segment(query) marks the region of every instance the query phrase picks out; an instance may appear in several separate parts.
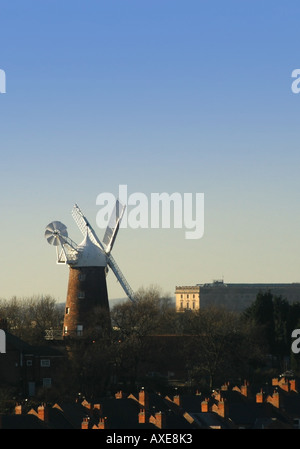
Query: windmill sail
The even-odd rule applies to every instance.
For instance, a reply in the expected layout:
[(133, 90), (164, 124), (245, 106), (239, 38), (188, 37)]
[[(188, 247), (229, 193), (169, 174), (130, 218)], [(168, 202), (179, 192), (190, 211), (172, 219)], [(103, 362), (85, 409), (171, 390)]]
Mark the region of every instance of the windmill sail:
[(124, 291), (128, 297), (132, 302), (135, 302), (134, 295), (134, 293), (124, 276), (111, 254), (108, 258), (108, 264), (114, 273), (116, 277), (120, 283)]
[(86, 218), (80, 209), (77, 204), (75, 204), (72, 210), (72, 215), (77, 225), (84, 236), (88, 233), (88, 235), (90, 239), (93, 243), (97, 245), (103, 250), (103, 246)]
[(117, 200), (112, 213), (109, 223), (107, 227), (103, 238), (103, 242), (106, 249), (106, 253), (108, 253), (109, 254), (112, 249), (119, 229), (120, 223), (124, 213), (125, 209), (126, 206), (122, 206), (122, 204)]

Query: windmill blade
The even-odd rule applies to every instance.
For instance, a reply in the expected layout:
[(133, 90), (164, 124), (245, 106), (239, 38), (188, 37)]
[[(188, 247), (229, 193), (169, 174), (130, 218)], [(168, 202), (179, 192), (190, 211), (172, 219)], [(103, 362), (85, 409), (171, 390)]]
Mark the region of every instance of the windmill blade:
[(97, 236), (89, 222), (80, 209), (77, 204), (75, 204), (72, 210), (72, 215), (77, 225), (84, 236), (86, 236), (87, 232), (90, 239), (93, 243), (97, 245), (103, 250), (104, 250), (103, 246)]
[(103, 238), (103, 242), (105, 247), (106, 252), (108, 255), (111, 251), (113, 247), (119, 228), (125, 209), (126, 206), (124, 206), (117, 200), (115, 205)]
[(120, 283), (125, 293), (132, 302), (135, 302), (134, 293), (124, 276), (117, 264), (112, 255), (109, 255), (108, 260), (108, 264), (114, 273), (116, 277)]

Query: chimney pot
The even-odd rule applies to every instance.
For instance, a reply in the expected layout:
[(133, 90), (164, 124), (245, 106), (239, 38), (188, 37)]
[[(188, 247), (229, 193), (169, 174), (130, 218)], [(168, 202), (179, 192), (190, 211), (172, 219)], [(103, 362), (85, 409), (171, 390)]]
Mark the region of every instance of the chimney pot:
[(98, 427), (97, 425), (98, 429), (107, 429), (107, 417), (103, 417), (105, 418), (100, 418), (99, 420)]
[(89, 418), (87, 417), (83, 417), (83, 420), (81, 424), (81, 429), (88, 429), (89, 427)]
[(140, 409), (140, 411), (138, 415), (138, 422), (141, 424), (143, 424), (147, 422), (146, 412), (145, 409)]

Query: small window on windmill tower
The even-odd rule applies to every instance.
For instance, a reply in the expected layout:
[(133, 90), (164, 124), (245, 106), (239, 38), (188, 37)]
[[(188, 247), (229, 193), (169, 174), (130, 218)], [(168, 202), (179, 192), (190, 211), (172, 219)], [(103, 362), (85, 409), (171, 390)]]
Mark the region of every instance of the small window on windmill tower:
[(85, 292), (81, 291), (79, 292), (78, 293), (78, 299), (84, 299), (85, 297)]
[(83, 334), (83, 325), (77, 325), (76, 329), (77, 333), (77, 336), (82, 336)]
[(78, 276), (78, 280), (81, 281), (85, 281), (86, 277), (86, 274), (82, 273), (79, 273)]

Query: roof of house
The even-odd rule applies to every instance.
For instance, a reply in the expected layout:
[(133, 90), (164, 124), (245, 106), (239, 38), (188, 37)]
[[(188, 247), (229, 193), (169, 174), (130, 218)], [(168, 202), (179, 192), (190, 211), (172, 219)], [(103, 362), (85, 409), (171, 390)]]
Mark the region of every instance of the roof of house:
[(23, 353), (25, 355), (29, 355), (53, 357), (60, 357), (64, 356), (63, 350), (58, 347), (54, 347), (49, 343), (45, 341), (45, 345), (40, 345), (38, 346), (29, 344), (20, 338), (14, 335), (9, 332), (6, 332), (6, 344), (8, 349), (11, 348)]
[(294, 428), (294, 418), (300, 419), (300, 396), (293, 381), (289, 384), (276, 384), (276, 378), (274, 384), (267, 386), (259, 391), (259, 396), (245, 384), (240, 388), (236, 386), (232, 388), (227, 384), (219, 389), (214, 391), (207, 397), (198, 393), (194, 394), (177, 395), (172, 398), (153, 392), (148, 392), (143, 389), (132, 394), (126, 394), (120, 390), (115, 396), (100, 398), (94, 405), (86, 400), (57, 403), (48, 407), (39, 407), (37, 412), (33, 407), (28, 413), (19, 405), (15, 408), (15, 413), (23, 413), (18, 415), (0, 415), (0, 428), (14, 429), (37, 428), (60, 429), (102, 428), (115, 429), (184, 429), (191, 430), (197, 428), (251, 428), (255, 429), (280, 428)]
[(14, 429), (18, 430), (27, 429), (48, 429), (47, 424), (40, 420), (37, 416), (30, 414), (24, 415), (4, 415), (0, 416), (0, 429)]

